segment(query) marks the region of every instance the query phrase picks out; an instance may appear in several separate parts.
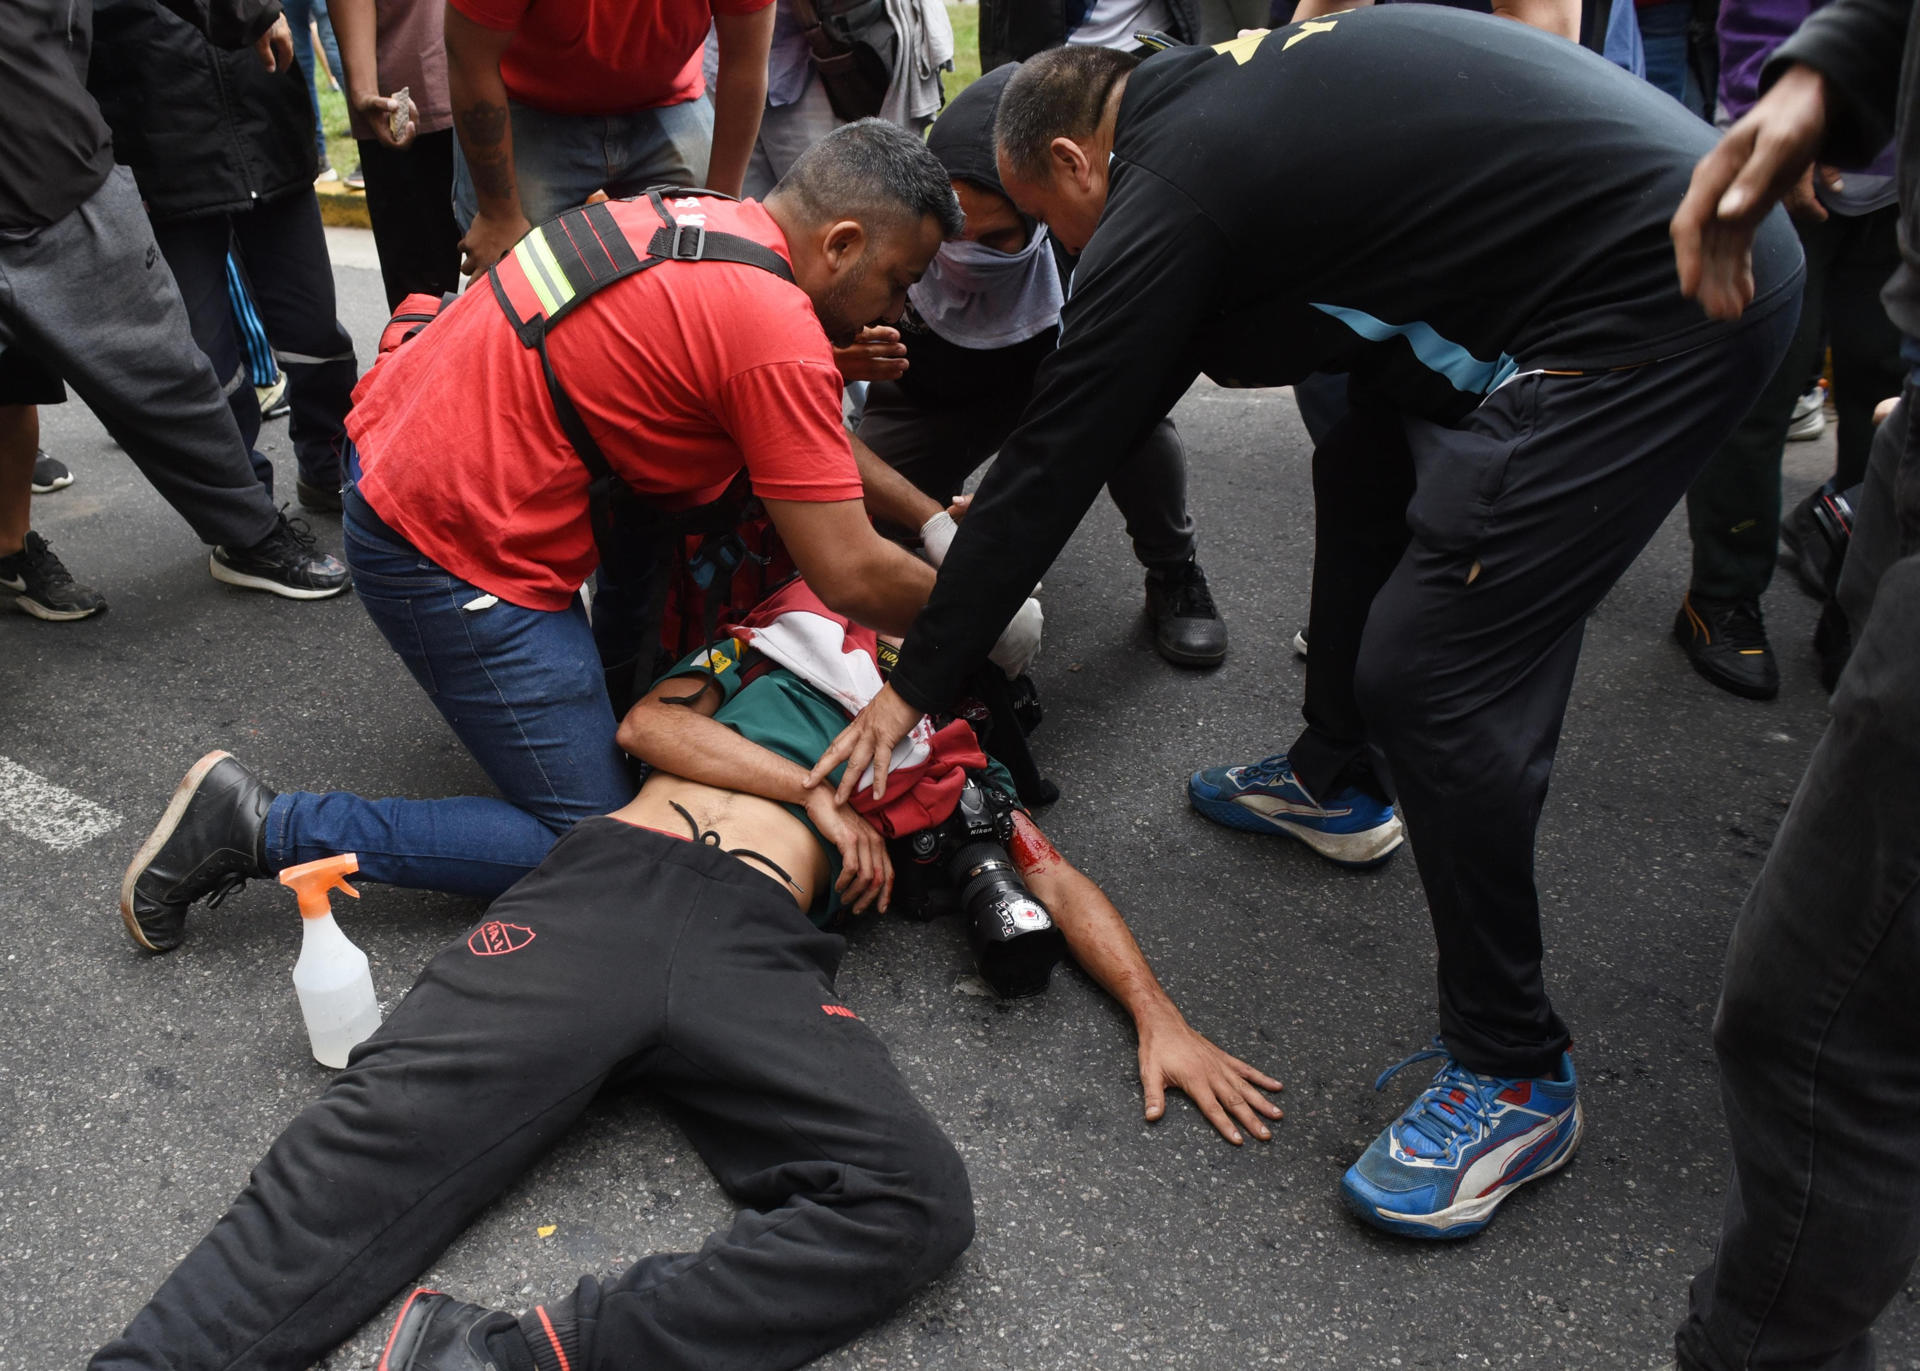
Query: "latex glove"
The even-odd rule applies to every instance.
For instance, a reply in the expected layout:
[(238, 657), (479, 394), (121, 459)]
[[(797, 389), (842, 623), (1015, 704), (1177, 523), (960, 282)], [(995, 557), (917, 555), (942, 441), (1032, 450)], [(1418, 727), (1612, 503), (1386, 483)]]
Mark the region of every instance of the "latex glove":
[(989, 654), (990, 659), (1012, 680), (1027, 671), (1041, 644), (1043, 617), (1040, 602), (1029, 597), (1016, 613)]
[(936, 569), (940, 567), (958, 531), (957, 524), (949, 509), (942, 509), (920, 526), (919, 533), (926, 558)]

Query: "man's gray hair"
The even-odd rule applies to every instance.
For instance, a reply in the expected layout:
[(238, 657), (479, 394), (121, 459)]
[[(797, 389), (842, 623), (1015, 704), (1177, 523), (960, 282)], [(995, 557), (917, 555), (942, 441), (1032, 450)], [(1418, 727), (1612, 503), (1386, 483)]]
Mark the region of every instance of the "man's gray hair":
[(995, 115), (995, 133), (998, 152), (1021, 180), (1045, 183), (1049, 178), (1050, 150), (1053, 140), (1062, 136), (1081, 142), (1098, 128), (1113, 87), (1140, 62), (1129, 53), (1093, 46), (1068, 46), (1041, 52), (1022, 63), (1002, 93)]
[(917, 223), (926, 216), (937, 220), (944, 240), (958, 236), (965, 221), (946, 170), (919, 137), (886, 120), (867, 117), (837, 129), (803, 152), (777, 186), (774, 194), (794, 197), (816, 221), (851, 218), (871, 228)]

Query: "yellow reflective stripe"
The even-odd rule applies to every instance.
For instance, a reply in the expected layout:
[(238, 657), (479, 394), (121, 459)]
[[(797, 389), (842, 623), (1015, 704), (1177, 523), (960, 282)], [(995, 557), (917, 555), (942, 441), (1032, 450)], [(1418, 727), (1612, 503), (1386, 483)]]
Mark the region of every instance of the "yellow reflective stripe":
[(563, 304), (571, 300), (576, 293), (566, 276), (545, 237), (546, 229), (534, 230), (525, 240), (546, 274), (547, 284), (557, 299)]
[(529, 235), (512, 249), (512, 253), (521, 266), (523, 273), (545, 312), (550, 316), (558, 311), (558, 303), (543, 281), (544, 273), (529, 247), (534, 235)]

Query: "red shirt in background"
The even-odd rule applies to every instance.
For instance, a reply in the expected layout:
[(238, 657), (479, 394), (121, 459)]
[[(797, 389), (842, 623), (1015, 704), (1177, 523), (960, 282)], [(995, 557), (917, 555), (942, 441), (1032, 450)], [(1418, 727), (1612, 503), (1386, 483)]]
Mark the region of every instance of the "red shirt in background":
[[(717, 498), (744, 465), (757, 495), (789, 501), (830, 502), (862, 498), (862, 484), (841, 419), (842, 380), (810, 300), (801, 289), (758, 267), (709, 261), (665, 263), (604, 288), (573, 309), (548, 336), (551, 363), (611, 466), (632, 488), (678, 508)], [(360, 380), (346, 425), (363, 464), (359, 489), (383, 520), (446, 570), (512, 603), (541, 610), (562, 610), (597, 563), (588, 510), (589, 472), (563, 436), (535, 352), (520, 343), (486, 283), (481, 282)], [(753, 239), (789, 257), (782, 231), (758, 203), (692, 197), (668, 202), (678, 217)], [(649, 201), (610, 201), (611, 212), (641, 250), (660, 222)]]
[(515, 34), (499, 65), (509, 96), (532, 107), (561, 114), (610, 115), (680, 103), (698, 98), (705, 91), (700, 56), (714, 15), (745, 15), (766, 8), (774, 0), (448, 0), (463, 15), (482, 26)]

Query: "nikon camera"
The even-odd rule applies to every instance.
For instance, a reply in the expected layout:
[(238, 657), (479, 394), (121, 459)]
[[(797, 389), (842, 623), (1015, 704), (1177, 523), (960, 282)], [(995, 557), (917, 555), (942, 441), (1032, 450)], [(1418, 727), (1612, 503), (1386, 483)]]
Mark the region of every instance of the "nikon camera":
[(1046, 910), (1024, 884), (1008, 852), (1014, 802), (996, 788), (983, 785), (977, 775), (970, 775), (951, 816), (939, 825), (908, 836), (894, 844), (895, 909), (910, 918), (930, 918), (957, 905), (967, 921), (969, 941), (980, 977), (1002, 998), (1018, 998), (1046, 990), (1052, 970), (1065, 953), (1065, 939)]

